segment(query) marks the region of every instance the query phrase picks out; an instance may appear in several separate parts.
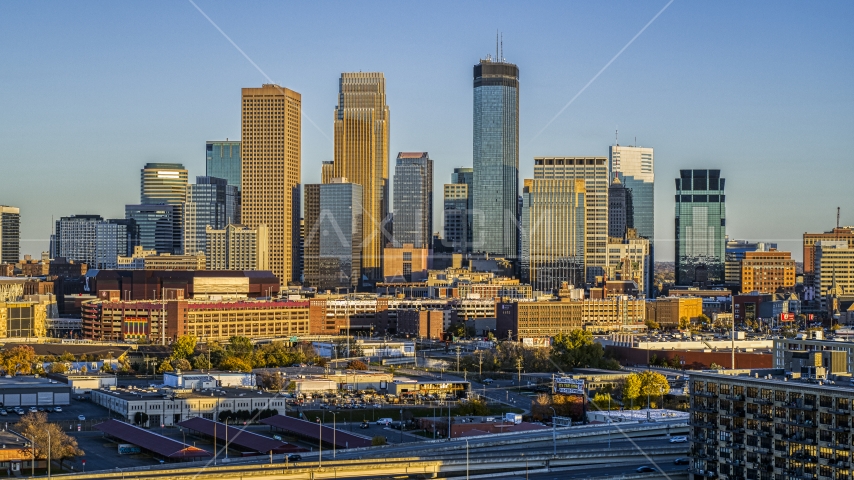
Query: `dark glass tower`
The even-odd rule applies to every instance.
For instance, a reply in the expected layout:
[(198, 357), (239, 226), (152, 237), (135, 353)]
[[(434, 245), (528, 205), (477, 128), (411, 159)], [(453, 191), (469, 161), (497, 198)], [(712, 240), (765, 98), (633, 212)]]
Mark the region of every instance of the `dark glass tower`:
[(519, 69), (516, 65), (500, 61), (494, 61), (489, 56), (474, 67), (473, 144), (473, 250), (513, 258), (517, 255), (518, 234), (517, 230), (518, 206)]
[(209, 226), (216, 230), (222, 230), (229, 224), (236, 224), (237, 194), (237, 187), (229, 184), (226, 179), (207, 176), (197, 176), (196, 184), (188, 185), (186, 201), (184, 205), (183, 214), (184, 229), (183, 233), (184, 253), (189, 255), (199, 252), (206, 252), (206, 227)]
[(680, 170), (680, 178), (676, 178), (676, 212), (675, 223), (676, 243), (675, 276), (676, 286), (723, 284), (725, 279), (726, 230), (725, 197), (724, 191), (725, 179), (720, 178), (720, 170)]
[(433, 203), (433, 162), (427, 152), (400, 152), (396, 160), (394, 179), (394, 241), (397, 246), (411, 244), (416, 248), (431, 248)]

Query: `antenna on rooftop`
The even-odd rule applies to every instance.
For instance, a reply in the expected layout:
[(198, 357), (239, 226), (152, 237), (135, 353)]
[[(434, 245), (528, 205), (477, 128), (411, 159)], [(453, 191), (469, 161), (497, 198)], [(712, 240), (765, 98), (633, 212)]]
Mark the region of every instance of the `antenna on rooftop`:
[(500, 46), (501, 44), (500, 52), (499, 62), (504, 62), (503, 51), (503, 31), (501, 34), (501, 41)]
[(615, 143), (618, 147), (618, 129), (615, 129)]
[(837, 214), (836, 223), (836, 227), (838, 230), (840, 223), (840, 207), (837, 207)]
[(496, 60), (498, 60), (499, 50), (499, 33), (497, 28), (496, 33)]

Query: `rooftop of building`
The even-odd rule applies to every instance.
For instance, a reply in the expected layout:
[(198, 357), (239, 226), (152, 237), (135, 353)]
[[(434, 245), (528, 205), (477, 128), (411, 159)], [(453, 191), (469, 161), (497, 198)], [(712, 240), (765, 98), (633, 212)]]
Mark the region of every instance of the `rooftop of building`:
[(705, 378), (723, 380), (728, 378), (776, 388), (784, 387), (804, 389), (814, 389), (821, 392), (831, 393), (836, 392), (851, 395), (854, 391), (854, 384), (849, 377), (837, 377), (833, 379), (822, 379), (802, 377), (796, 372), (787, 372), (783, 369), (757, 369), (753, 370), (741, 369), (734, 370), (713, 370), (693, 371), (688, 373), (690, 381)]
[(197, 390), (163, 387), (138, 388), (132, 386), (101, 389), (96, 392), (128, 401), (141, 400), (191, 399), (214, 398), (227, 399), (250, 398), (250, 397), (268, 399), (280, 397), (279, 392), (266, 392), (252, 388), (226, 387), (217, 387), (213, 389), (207, 389)]
[(0, 377), (0, 391), (12, 389), (28, 389), (40, 387), (49, 387), (53, 386), (60, 387), (66, 387), (66, 385), (58, 381), (36, 375), (20, 375), (10, 376), (6, 376)]
[[(25, 438), (21, 437), (14, 433), (10, 431), (4, 430), (0, 430), (0, 444), (2, 444), (2, 450), (11, 450), (22, 449), (28, 445), (29, 443)], [(29, 454), (25, 453), (26, 457), (29, 458)]]

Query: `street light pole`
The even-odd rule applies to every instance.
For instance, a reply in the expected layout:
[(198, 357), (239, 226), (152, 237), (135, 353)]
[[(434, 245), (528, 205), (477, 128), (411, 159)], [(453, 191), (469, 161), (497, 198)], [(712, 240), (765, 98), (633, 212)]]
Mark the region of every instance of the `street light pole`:
[(225, 452), (225, 458), (227, 461), (228, 457), (228, 420), (231, 418), (226, 416), (225, 421), (225, 444), (224, 448)]
[(548, 407), (552, 410), (553, 414), (552, 420), (553, 426), (553, 456), (556, 456), (556, 421), (555, 416), (556, 418), (556, 412), (554, 408), (552, 407)]
[(322, 467), (322, 421), (319, 422), (319, 450), (318, 463), (318, 467)]
[(333, 459), (337, 458), (336, 457), (336, 421), (337, 413), (339, 412), (331, 412), (333, 415)]
[(468, 439), (465, 439), (466, 443), (466, 480), (469, 480), (469, 444)]
[(48, 463), (47, 467), (48, 471), (48, 479), (50, 480), (51, 476), (51, 443), (50, 428), (46, 429), (48, 436)]

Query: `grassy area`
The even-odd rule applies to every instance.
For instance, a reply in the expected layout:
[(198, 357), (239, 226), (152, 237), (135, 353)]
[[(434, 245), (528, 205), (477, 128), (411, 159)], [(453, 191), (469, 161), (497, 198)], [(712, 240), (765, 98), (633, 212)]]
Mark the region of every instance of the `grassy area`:
[[(354, 422), (365, 420), (372, 421), (381, 418), (391, 418), (395, 420), (400, 420), (400, 410), (403, 409), (404, 413), (408, 418), (431, 417), (435, 414), (437, 416), (448, 416), (447, 408), (435, 408), (430, 407), (388, 406), (390, 407), (347, 410), (339, 410), (337, 414), (338, 421), (350, 421), (351, 417)], [(501, 416), (505, 413), (522, 413), (523, 409), (489, 403), (488, 408), (490, 416)], [(304, 417), (310, 420), (317, 417), (331, 419), (332, 415), (326, 409), (310, 410), (303, 409)], [(451, 416), (458, 416), (460, 411), (459, 407), (452, 407)], [(298, 417), (298, 413), (290, 410), (287, 416)]]

